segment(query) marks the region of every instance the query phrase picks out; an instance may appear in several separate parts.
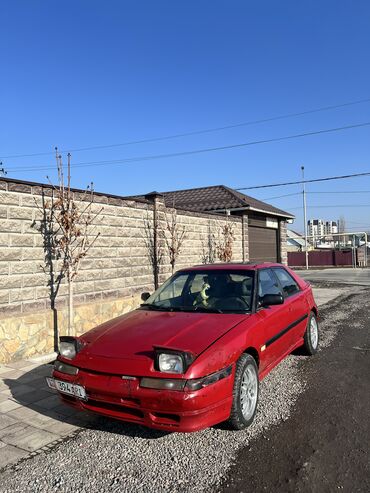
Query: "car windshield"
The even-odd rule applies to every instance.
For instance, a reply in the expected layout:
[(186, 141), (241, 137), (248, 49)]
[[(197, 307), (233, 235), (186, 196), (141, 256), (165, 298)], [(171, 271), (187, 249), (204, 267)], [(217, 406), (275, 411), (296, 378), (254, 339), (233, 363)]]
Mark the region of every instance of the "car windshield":
[(247, 270), (221, 270), (191, 271), (182, 271), (177, 273), (169, 279), (140, 306), (144, 309), (171, 311), (180, 311), (214, 313), (242, 313), (250, 311), (253, 297), (254, 272)]

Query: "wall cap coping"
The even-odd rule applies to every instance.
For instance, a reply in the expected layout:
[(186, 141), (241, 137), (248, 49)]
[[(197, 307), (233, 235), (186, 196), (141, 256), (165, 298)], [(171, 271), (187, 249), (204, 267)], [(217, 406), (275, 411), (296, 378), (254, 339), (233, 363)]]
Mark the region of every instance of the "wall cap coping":
[[(23, 193), (33, 193), (35, 188), (45, 190), (52, 190), (53, 186), (46, 183), (27, 181), (10, 178), (1, 177), (0, 182), (7, 183), (7, 191), (13, 191)], [(133, 201), (141, 203), (145, 203), (149, 204), (149, 201), (145, 199), (127, 196), (123, 196), (119, 195), (100, 192), (94, 190), (94, 195), (101, 197), (120, 199), (124, 201)], [(87, 191), (83, 189), (71, 188), (72, 193), (81, 193), (83, 194)], [(41, 195), (38, 191), (34, 195)]]
[[(1, 177), (0, 180), (0, 184), (3, 183), (7, 184), (7, 189), (1, 191), (6, 191), (22, 193), (28, 193), (34, 195), (41, 195), (40, 190), (53, 190), (53, 185), (45, 183), (21, 180), (11, 178)], [(97, 197), (107, 198), (108, 205), (123, 206), (129, 206), (128, 202), (135, 202), (141, 204), (145, 204), (148, 206), (152, 206), (155, 199), (164, 197), (162, 196), (164, 195), (156, 191), (151, 192), (145, 195), (145, 198), (135, 196), (124, 196), (94, 191), (94, 195)], [(215, 218), (219, 219), (226, 216), (225, 214), (212, 212), (200, 212), (189, 209), (174, 207), (178, 212), (185, 213), (196, 217)], [(79, 194), (85, 194), (86, 190), (74, 188), (71, 188), (71, 192)], [(238, 216), (228, 216), (228, 218), (234, 222), (239, 222), (240, 220)]]

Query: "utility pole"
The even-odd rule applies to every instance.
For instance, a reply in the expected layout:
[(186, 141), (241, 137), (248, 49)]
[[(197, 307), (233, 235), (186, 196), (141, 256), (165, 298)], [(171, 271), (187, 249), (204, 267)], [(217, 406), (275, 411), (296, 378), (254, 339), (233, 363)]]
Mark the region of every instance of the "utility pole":
[(304, 225), (305, 245), (305, 257), (306, 269), (310, 268), (309, 267), (308, 260), (308, 255), (307, 234), (307, 213), (306, 198), (305, 185), (304, 166), (301, 166), (302, 176), (302, 185), (303, 203), (303, 207)]
[(3, 166), (2, 168), (2, 164), (3, 164), (1, 160), (0, 165), (0, 177), (4, 177), (7, 173), (7, 172)]

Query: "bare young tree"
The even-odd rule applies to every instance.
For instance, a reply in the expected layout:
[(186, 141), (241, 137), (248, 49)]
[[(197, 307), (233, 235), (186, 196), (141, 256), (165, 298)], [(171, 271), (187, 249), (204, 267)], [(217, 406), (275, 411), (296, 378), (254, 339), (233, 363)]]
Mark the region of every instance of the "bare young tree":
[[(338, 221), (338, 233), (344, 233), (346, 229), (346, 224), (345, 217), (342, 215), (341, 215)], [(339, 248), (340, 250), (341, 246), (345, 246), (346, 238), (344, 235), (342, 236), (338, 236), (338, 242)]]
[[(99, 235), (92, 226), (96, 218), (102, 212), (103, 207), (93, 214), (94, 191), (92, 182), (86, 189), (82, 197), (80, 207), (76, 201), (71, 186), (71, 155), (68, 153), (67, 178), (65, 180), (63, 161), (56, 148), (56, 157), (58, 177), (58, 185), (54, 185), (49, 181), (52, 187), (52, 198), (49, 202), (44, 200), (40, 206), (43, 217), (39, 230), (44, 235), (44, 248), (48, 249), (48, 255), (45, 259), (46, 270), (52, 270), (52, 280), (56, 281), (58, 291), (62, 279), (66, 278), (68, 286), (68, 335), (73, 335), (73, 283), (79, 272), (81, 260), (87, 256), (88, 252), (95, 242)], [(54, 294), (56, 298), (57, 290)]]
[(220, 261), (225, 262), (229, 262), (232, 260), (233, 252), (234, 234), (233, 230), (233, 226), (228, 220), (221, 228), (218, 239), (217, 246), (216, 244), (217, 255)]
[(2, 163), (4, 162), (0, 161), (0, 177), (5, 177), (7, 175), (7, 171), (5, 169), (2, 165), (4, 164)]
[(164, 233), (160, 226), (156, 209), (154, 207), (153, 215), (153, 219), (151, 220), (148, 212), (147, 217), (144, 221), (144, 240), (147, 252), (147, 254), (152, 270), (155, 290), (159, 288), (159, 279), (160, 267), (163, 263), (164, 257), (163, 239)]
[(202, 264), (211, 264), (215, 262), (217, 253), (216, 250), (216, 240), (215, 235), (211, 227), (211, 223), (209, 220), (208, 226), (208, 230), (206, 239), (205, 243), (202, 239), (202, 247), (201, 260)]
[(43, 239), (44, 261), (44, 265), (39, 266), (48, 277), (48, 284), (50, 295), (50, 303), (53, 314), (54, 350), (58, 351), (58, 318), (56, 304), (56, 300), (62, 280), (64, 276), (63, 270), (58, 269), (58, 262), (60, 258), (60, 251), (58, 247), (58, 241), (56, 227), (55, 214), (56, 210), (55, 205), (55, 195), (52, 189), (49, 199), (44, 190), (42, 193), (42, 199), (41, 206), (35, 198), (35, 204), (39, 211), (42, 219), (39, 221), (34, 221), (32, 227), (36, 228), (41, 234)]
[(166, 246), (171, 266), (171, 271), (173, 275), (175, 268), (176, 262), (181, 250), (186, 233), (186, 227), (178, 224), (177, 219), (177, 215), (176, 210), (173, 203), (173, 207), (170, 213), (165, 213), (166, 229), (164, 236)]
[(345, 217), (342, 215), (341, 215), (338, 221), (338, 232), (340, 233), (345, 232), (346, 228), (346, 224)]

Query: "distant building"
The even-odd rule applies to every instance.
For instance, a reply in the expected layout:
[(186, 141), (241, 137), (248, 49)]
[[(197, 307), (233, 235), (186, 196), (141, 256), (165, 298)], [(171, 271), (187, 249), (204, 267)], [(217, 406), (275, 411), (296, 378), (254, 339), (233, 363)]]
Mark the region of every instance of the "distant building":
[(337, 222), (333, 221), (326, 221), (325, 224), (325, 234), (333, 234), (338, 233), (338, 226)]
[(310, 240), (314, 242), (316, 238), (318, 239), (323, 236), (338, 233), (338, 227), (337, 222), (333, 221), (327, 221), (320, 219), (310, 219), (307, 224), (308, 228), (308, 236), (312, 237)]
[(324, 235), (325, 223), (322, 219), (310, 219), (307, 224), (308, 228), (307, 227), (308, 232), (308, 236), (310, 236), (312, 240), (313, 239)]

